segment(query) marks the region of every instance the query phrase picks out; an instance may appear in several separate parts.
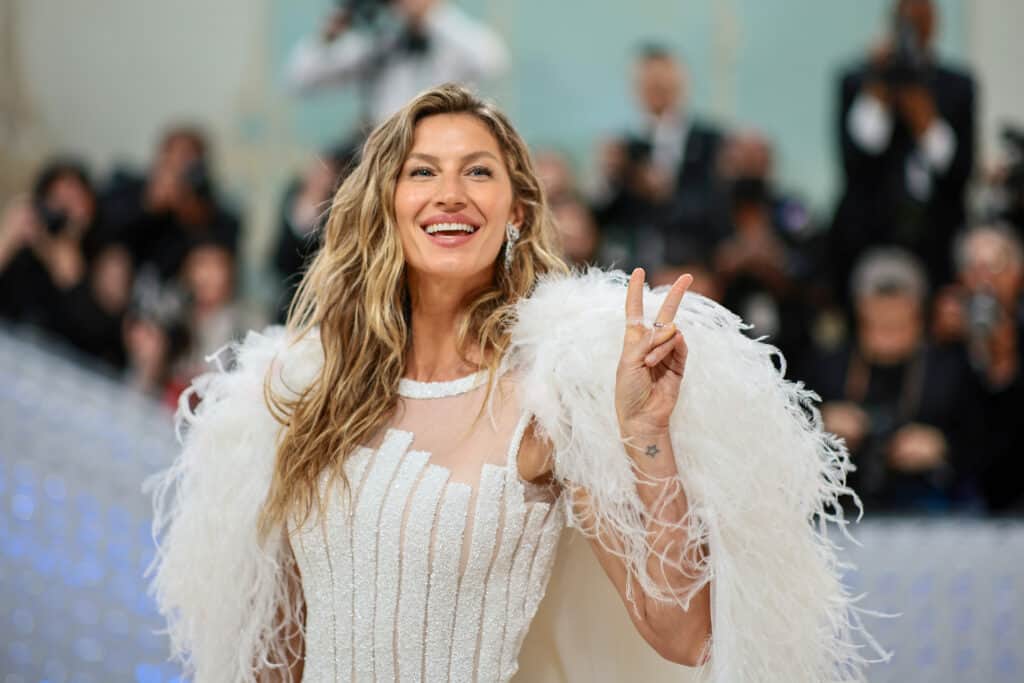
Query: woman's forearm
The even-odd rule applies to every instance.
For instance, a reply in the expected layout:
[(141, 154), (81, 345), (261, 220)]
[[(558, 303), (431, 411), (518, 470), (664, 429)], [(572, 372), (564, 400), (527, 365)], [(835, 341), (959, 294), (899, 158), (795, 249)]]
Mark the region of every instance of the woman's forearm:
[[(637, 473), (637, 491), (646, 511), (647, 542), (650, 549), (646, 567), (648, 575), (674, 597), (687, 595), (699, 579), (699, 565), (708, 549), (692, 542), (684, 521), (688, 511), (688, 502), (679, 477), (671, 442), (667, 432), (642, 430), (623, 430), (625, 445)], [(665, 648), (678, 653), (677, 661), (693, 662), (698, 658), (710, 633), (710, 585), (705, 585), (692, 596), (686, 611), (676, 600), (667, 602), (642, 593), (642, 607), (645, 619), (656, 633), (667, 642)]]

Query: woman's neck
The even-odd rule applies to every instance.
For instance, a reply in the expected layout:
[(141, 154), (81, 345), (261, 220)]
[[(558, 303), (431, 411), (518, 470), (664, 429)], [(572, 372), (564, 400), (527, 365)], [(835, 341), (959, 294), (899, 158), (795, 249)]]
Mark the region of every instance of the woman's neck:
[(472, 346), (464, 356), (458, 347), (458, 327), (465, 313), (465, 303), (473, 288), (466, 281), (456, 282), (411, 277), (410, 282), (411, 316), (411, 345), (407, 355), (405, 377), (419, 381), (447, 381), (473, 373), (479, 369), (478, 355)]

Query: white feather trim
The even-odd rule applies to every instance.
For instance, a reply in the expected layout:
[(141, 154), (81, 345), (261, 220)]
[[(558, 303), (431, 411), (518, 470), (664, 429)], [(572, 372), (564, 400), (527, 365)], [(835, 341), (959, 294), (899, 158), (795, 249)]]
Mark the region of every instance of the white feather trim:
[[(209, 358), (217, 359), (219, 370), (197, 378), (179, 402), (176, 425), (183, 449), (171, 467), (145, 483), (154, 494), (154, 533), (158, 551), (150, 570), (154, 575), (150, 589), (168, 623), (172, 653), (195, 683), (256, 682), (258, 673), (285, 662), (285, 635), (298, 626), (300, 605), (288, 592), (285, 535), (273, 535), (263, 544), (258, 543), (257, 521), (269, 489), (280, 428), (264, 403), (264, 378), (274, 364), (273, 390), (285, 396), (285, 387), (302, 388), (312, 380), (322, 357), (318, 340), (307, 339), (292, 347), (286, 343), (282, 328), (269, 328), (262, 334), (250, 332), (242, 345), (231, 345), (235, 361), (229, 371), (219, 364), (223, 349)], [(193, 393), (203, 398), (194, 413), (188, 408)]]
[[(680, 523), (694, 544), (708, 542), (711, 554), (700, 579), (686, 595), (675, 594), (648, 574), (643, 506), (636, 492), (636, 477), (620, 441), (614, 407), (615, 376), (625, 328), (625, 274), (592, 270), (585, 274), (542, 281), (533, 295), (519, 305), (512, 346), (513, 362), (524, 367), (522, 397), (555, 447), (555, 474), (562, 482), (587, 489), (599, 527), (612, 530), (625, 544), (621, 552), (631, 575), (649, 595), (686, 604), (704, 580), (712, 583), (713, 648), (705, 676), (714, 682), (803, 683), (863, 680), (864, 659), (851, 637), (862, 629), (852, 598), (841, 584), (841, 567), (827, 533), (827, 520), (845, 524), (837, 498), (854, 493), (844, 485), (850, 459), (842, 443), (822, 429), (814, 394), (784, 378), (771, 362), (778, 350), (744, 335), (742, 320), (724, 308), (697, 294), (687, 294), (676, 318), (689, 350), (680, 399), (671, 419), (671, 439), (691, 511)], [(644, 292), (644, 314), (653, 321), (665, 292)], [(571, 524), (582, 526), (569, 507)], [(662, 558), (677, 565), (682, 558)]]

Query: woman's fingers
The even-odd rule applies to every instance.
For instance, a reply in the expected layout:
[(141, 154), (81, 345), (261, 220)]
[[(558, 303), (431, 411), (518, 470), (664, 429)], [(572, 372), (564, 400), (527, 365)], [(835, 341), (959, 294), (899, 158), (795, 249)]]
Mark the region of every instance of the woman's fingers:
[(649, 367), (654, 367), (663, 362), (674, 352), (682, 354), (679, 360), (685, 359), (685, 343), (681, 332), (674, 330), (672, 335), (668, 339), (654, 347), (645, 355), (644, 364)]
[(689, 274), (684, 274), (677, 279), (668, 292), (658, 313), (656, 322), (667, 323), (674, 320), (680, 304), (686, 292), (689, 288), (693, 281), (693, 277)]
[(675, 335), (677, 328), (674, 323), (670, 322), (659, 327), (657, 326), (652, 329), (648, 346), (648, 351), (668, 341)]
[(673, 348), (671, 353), (663, 362), (668, 369), (679, 376), (681, 381), (685, 368), (688, 350), (685, 339), (681, 333), (673, 340)]
[(626, 297), (626, 317), (627, 325), (631, 326), (642, 323), (643, 319), (643, 287), (645, 279), (645, 271), (641, 268), (635, 268), (630, 277)]

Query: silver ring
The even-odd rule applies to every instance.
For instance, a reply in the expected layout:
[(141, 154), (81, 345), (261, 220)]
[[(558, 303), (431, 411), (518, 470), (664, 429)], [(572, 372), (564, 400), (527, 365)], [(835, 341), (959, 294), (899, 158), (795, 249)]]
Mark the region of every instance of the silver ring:
[(654, 328), (659, 329), (666, 327), (667, 323), (661, 322), (654, 322), (653, 325)]

